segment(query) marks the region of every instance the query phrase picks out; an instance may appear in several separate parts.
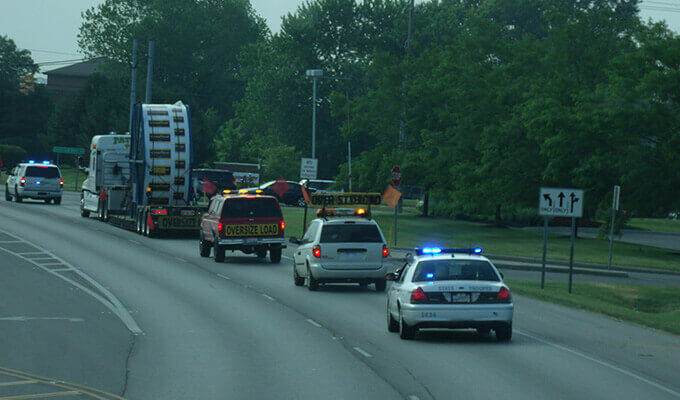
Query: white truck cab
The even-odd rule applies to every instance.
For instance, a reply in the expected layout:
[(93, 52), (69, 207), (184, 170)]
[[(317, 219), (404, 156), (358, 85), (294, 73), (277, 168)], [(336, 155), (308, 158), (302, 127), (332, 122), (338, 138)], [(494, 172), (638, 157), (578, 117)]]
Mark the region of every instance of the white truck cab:
[(130, 178), (129, 156), (130, 134), (110, 134), (93, 136), (90, 147), (89, 166), (87, 170), (87, 177), (82, 185), (81, 200), (81, 215), (88, 216), (90, 212), (99, 212), (101, 188), (106, 187), (119, 186), (123, 187), (128, 185)]

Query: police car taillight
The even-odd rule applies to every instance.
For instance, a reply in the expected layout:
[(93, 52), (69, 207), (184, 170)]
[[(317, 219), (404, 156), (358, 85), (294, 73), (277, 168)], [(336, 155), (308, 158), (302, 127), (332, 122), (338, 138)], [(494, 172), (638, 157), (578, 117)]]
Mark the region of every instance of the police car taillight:
[(385, 258), (389, 256), (389, 249), (384, 243), (382, 249), (382, 254), (383, 258)]
[(429, 301), (425, 293), (422, 289), (422, 288), (419, 287), (412, 291), (410, 301), (413, 304), (422, 303), (426, 303)]
[(60, 187), (63, 188), (63, 178), (60, 178)]
[(20, 182), (20, 186), (24, 187), (23, 186), (25, 185), (26, 179), (25, 177), (21, 177)]
[(314, 257), (319, 258), (321, 257), (321, 249), (319, 245), (315, 245), (312, 250), (313, 254)]
[(510, 294), (509, 290), (505, 287), (501, 287), (501, 288), (496, 297), (496, 300), (505, 302), (509, 302), (510, 300)]

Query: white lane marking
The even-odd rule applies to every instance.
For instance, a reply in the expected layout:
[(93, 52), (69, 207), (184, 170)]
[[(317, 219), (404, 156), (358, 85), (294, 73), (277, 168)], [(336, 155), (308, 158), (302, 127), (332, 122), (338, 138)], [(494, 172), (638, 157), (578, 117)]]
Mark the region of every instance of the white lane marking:
[(180, 257), (174, 257), (175, 259), (185, 263), (188, 263), (188, 261)]
[(84, 319), (80, 318), (64, 317), (34, 317), (18, 316), (16, 317), (0, 317), (0, 321), (13, 321), (22, 322), (34, 320), (56, 320), (58, 321), (63, 320), (71, 322), (84, 322)]
[(53, 272), (69, 272), (73, 270), (74, 269), (68, 268), (60, 268), (58, 269), (52, 269)]
[(24, 380), (22, 381), (6, 382), (2, 382), (0, 383), (0, 387), (9, 386), (21, 385), (30, 384), (34, 384), (39, 382), (35, 380)]
[(275, 298), (272, 297), (264, 293), (261, 295), (271, 301), (276, 301)]
[(38, 258), (30, 258), (31, 261), (48, 260), (53, 260), (56, 258), (52, 257), (40, 257)]
[(673, 390), (650, 380), (634, 373), (606, 362), (587, 355), (578, 351), (566, 347), (532, 335), (515, 329), (515, 332), (532, 339), (561, 350), (585, 359), (600, 365), (604, 366), (647, 384), (674, 396), (680, 398), (680, 393)]
[[(59, 262), (53, 263), (48, 263), (40, 262), (40, 265), (45, 266), (64, 265), (63, 264)], [(53, 271), (55, 271), (54, 268)]]
[(16, 254), (24, 255), (28, 255), (43, 254), (42, 250), (41, 252), (24, 252), (18, 253)]
[(217, 276), (226, 280), (231, 280), (231, 278), (229, 277), (218, 273)]
[(321, 329), (322, 325), (311, 319), (306, 319), (307, 322), (314, 326)]
[(413, 395), (409, 395), (408, 398), (408, 400), (420, 400), (418, 396)]
[(361, 348), (359, 347), (354, 347), (352, 348), (360, 354), (367, 358), (371, 358), (372, 356), (372, 355)]
[(128, 239), (129, 242), (136, 244), (139, 244), (137, 245), (141, 244), (141, 243), (133, 239)]
[(293, 258), (291, 257), (286, 256), (282, 256), (282, 258), (289, 260), (293, 260)]
[(11, 240), (9, 241), (0, 241), (0, 244), (5, 244), (18, 243), (22, 243), (22, 241), (18, 240), (11, 241)]
[(4, 249), (4, 251), (22, 259), (36, 266), (46, 272), (78, 288), (97, 300), (117, 316), (133, 334), (140, 335), (144, 333), (131, 315), (118, 299), (108, 290), (89, 276), (81, 271), (77, 270), (74, 266), (43, 248), (27, 240), (23, 240), (18, 236), (4, 230), (0, 229), (1, 232), (18, 239), (25, 243), (29, 244), (38, 249), (42, 250), (44, 253), (51, 254), (53, 258), (58, 260), (64, 265), (73, 269), (73, 272), (96, 288), (103, 296), (97, 293), (74, 280), (68, 278), (59, 273), (53, 271), (29, 258), (23, 256), (10, 250)]

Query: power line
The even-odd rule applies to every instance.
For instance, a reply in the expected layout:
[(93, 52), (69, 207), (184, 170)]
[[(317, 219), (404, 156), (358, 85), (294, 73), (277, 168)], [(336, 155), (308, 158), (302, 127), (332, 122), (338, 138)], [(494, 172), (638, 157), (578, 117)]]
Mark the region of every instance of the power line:
[(34, 49), (23, 49), (33, 52), (38, 52), (54, 54), (65, 55), (80, 56), (83, 54), (79, 53), (71, 53), (55, 51), (46, 50)]

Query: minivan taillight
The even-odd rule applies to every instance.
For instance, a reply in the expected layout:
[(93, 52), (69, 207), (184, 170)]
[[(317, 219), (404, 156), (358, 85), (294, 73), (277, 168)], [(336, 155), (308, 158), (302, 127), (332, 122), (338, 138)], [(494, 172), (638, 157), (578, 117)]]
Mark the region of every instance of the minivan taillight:
[(63, 178), (60, 178), (60, 187), (63, 188), (63, 187), (64, 182), (63, 184)]
[(383, 243), (382, 253), (382, 257), (385, 258), (389, 256), (389, 248), (384, 244)]
[(26, 180), (26, 178), (25, 177), (21, 177), (20, 182), (20, 186), (24, 187)]
[(412, 291), (410, 301), (413, 304), (422, 303), (426, 303), (429, 301), (425, 293), (422, 288), (419, 287)]
[(509, 290), (505, 287), (501, 287), (501, 288), (496, 297), (496, 300), (502, 302), (510, 302), (511, 297), (510, 294)]
[(314, 257), (319, 258), (321, 257), (321, 250), (320, 245), (314, 245), (312, 249), (313, 255)]

